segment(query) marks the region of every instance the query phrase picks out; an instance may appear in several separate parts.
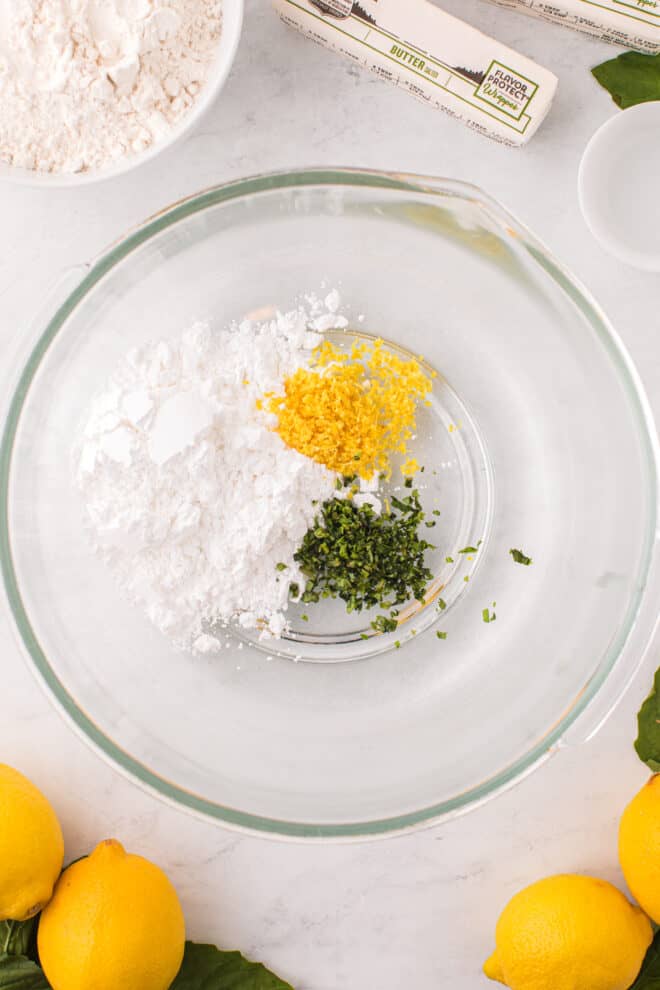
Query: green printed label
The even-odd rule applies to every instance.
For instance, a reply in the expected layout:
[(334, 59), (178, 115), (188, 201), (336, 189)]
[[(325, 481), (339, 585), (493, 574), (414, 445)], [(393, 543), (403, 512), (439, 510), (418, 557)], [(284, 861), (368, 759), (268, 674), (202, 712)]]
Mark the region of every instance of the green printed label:
[(499, 62), (494, 60), (491, 64), (482, 82), (476, 91), (476, 97), (499, 109), (503, 113), (518, 121), (527, 110), (532, 99), (538, 89), (539, 85)]
[[(384, 11), (399, 13), (399, 21), (392, 15), (387, 28), (370, 13), (373, 8), (364, 0), (352, 3), (352, 15), (343, 16), (350, 0), (275, 0), (276, 6), (300, 12), (292, 16), (291, 23), (328, 47), (357, 58), (373, 71), (406, 87), (411, 93), (458, 116), (465, 116), (476, 127), (487, 130), (504, 140), (508, 139), (507, 130), (524, 136), (533, 120), (527, 108), (540, 87), (537, 83), (495, 60), (483, 71), (498, 46), (479, 35), (473, 39), (471, 30), (451, 18), (445, 26), (444, 45), (451, 54), (445, 62), (399, 34), (402, 15), (399, 5), (404, 0), (378, 0)], [(539, 117), (544, 113), (544, 107), (539, 103)]]
[[(525, 7), (532, 13), (549, 20), (564, 23), (598, 37), (611, 38), (614, 30), (625, 33), (617, 36), (617, 40), (623, 43), (627, 40), (631, 47), (640, 47), (636, 42), (645, 40), (655, 45), (660, 43), (660, 38), (651, 38), (645, 31), (638, 39), (634, 33), (637, 29), (631, 22), (660, 29), (660, 0), (567, 0), (548, 2), (544, 0), (491, 0), (496, 4), (510, 8)], [(621, 19), (621, 25), (614, 25), (602, 18), (598, 11), (614, 14)]]
[(615, 3), (621, 6), (646, 12), (656, 17), (660, 17), (660, 4), (659, 0), (614, 0)]
[(417, 54), (406, 49), (397, 44), (393, 44), (390, 50), (390, 54), (403, 63), (412, 67), (419, 71), (424, 71), (427, 62)]

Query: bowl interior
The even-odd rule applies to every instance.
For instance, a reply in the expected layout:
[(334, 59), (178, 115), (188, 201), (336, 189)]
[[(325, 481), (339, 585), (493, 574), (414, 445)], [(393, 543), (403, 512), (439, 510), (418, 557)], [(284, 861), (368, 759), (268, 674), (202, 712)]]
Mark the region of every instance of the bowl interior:
[[(234, 633), (266, 654), (319, 662), (345, 662), (400, 648), (404, 642), (445, 621), (462, 596), (486, 552), (493, 512), (493, 474), (477, 424), (445, 378), (429, 365), (423, 357), (383, 339), (386, 348), (406, 360), (417, 360), (434, 385), (429, 399), (416, 411), (416, 433), (410, 449), (423, 469), (409, 480), (413, 492), (418, 492), (427, 519), (421, 534), (431, 545), (424, 556), (431, 575), (423, 600), (401, 603), (396, 611), (398, 625), (390, 632), (379, 631), (377, 619), (389, 616), (389, 610), (380, 606), (349, 612), (340, 599), (310, 604), (291, 602), (287, 611), (288, 627), (279, 641), (261, 638), (260, 629), (243, 629), (237, 620), (233, 625)], [(380, 480), (379, 495), (382, 502), (409, 495), (400, 470), (407, 455), (393, 454), (391, 478)], [(373, 335), (349, 328), (327, 332), (324, 338), (347, 353), (356, 344), (373, 344)]]
[(0, 179), (24, 185), (52, 188), (79, 186), (119, 176), (151, 160), (183, 137), (209, 108), (217, 97), (229, 74), (235, 57), (241, 35), (244, 7), (244, 0), (223, 0), (223, 25), (215, 59), (210, 69), (206, 83), (189, 112), (161, 139), (157, 140), (142, 153), (122, 158), (104, 168), (77, 173), (41, 173), (0, 162)]
[[(369, 833), (428, 819), (474, 801), (511, 779), (540, 757), (597, 690), (618, 657), (638, 610), (651, 554), (656, 511), (653, 445), (626, 361), (599, 314), (526, 233), (475, 190), (450, 183), (432, 189), (409, 181), (336, 173), (277, 177), (211, 191), (162, 215), (102, 258), (49, 324), (16, 392), (5, 440), (8, 529), (5, 571), (11, 605), (32, 660), (60, 702), (84, 732), (118, 763), (159, 792), (226, 822), (301, 835)], [(421, 632), (399, 649), (344, 665), (298, 663), (245, 646), (200, 659), (177, 653), (120, 594), (87, 543), (70, 475), (70, 449), (88, 404), (120, 357), (139, 342), (176, 334), (198, 318), (219, 326), (263, 307), (291, 307), (302, 292), (338, 287), (350, 321), (426, 357), (469, 411), (483, 445), (492, 520), (478, 566), (442, 625), (446, 640)], [(529, 568), (512, 561), (512, 547), (534, 558)], [(485, 624), (481, 612), (495, 602), (497, 621)]]

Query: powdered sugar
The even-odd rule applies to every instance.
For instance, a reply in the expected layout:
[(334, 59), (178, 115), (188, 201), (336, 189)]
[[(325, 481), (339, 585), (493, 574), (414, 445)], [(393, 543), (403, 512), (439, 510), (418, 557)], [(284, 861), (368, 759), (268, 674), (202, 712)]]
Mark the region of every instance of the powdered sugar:
[(207, 652), (217, 647), (216, 627), (235, 619), (246, 628), (262, 628), (276, 636), (283, 632), (290, 582), (302, 580), (292, 557), (315, 515), (318, 505), (333, 493), (335, 479), (329, 471), (286, 446), (256, 404), (259, 396), (281, 387), (281, 380), (306, 364), (320, 336), (308, 330), (309, 315), (299, 310), (257, 325), (248, 321), (227, 331), (212, 332), (206, 324), (197, 324), (173, 342), (158, 342), (130, 353), (105, 389), (95, 400), (82, 436), (75, 450), (76, 482), (82, 494), (95, 547), (115, 573), (125, 593), (144, 608), (152, 621), (177, 644)]
[(77, 172), (98, 168), (144, 149), (166, 134), (190, 108), (207, 79), (221, 32), (221, 0), (0, 0), (0, 161), (43, 172)]

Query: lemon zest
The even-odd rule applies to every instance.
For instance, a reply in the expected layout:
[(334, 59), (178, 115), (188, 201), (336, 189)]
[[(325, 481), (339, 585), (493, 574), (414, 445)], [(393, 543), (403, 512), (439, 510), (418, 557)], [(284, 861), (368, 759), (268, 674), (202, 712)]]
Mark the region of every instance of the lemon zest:
[[(310, 367), (299, 369), (283, 382), (283, 394), (267, 393), (257, 406), (277, 416), (276, 430), (287, 445), (338, 474), (357, 476), (369, 480), (378, 472), (389, 473), (391, 456), (396, 453), (406, 455), (408, 442), (416, 432), (416, 406), (432, 391), (432, 381), (415, 359), (405, 359), (387, 349), (380, 339), (372, 343), (355, 343), (347, 353), (326, 340), (314, 353)], [(413, 458), (404, 463), (404, 474), (414, 474), (419, 466)]]
[(420, 469), (420, 463), (414, 458), (408, 458), (401, 466), (401, 473), (406, 477), (413, 477)]

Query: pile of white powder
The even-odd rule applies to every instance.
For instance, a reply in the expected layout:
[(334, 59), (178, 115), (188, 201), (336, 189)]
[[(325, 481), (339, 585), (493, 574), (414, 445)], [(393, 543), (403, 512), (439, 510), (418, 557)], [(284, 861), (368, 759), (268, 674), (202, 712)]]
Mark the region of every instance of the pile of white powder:
[[(284, 629), (290, 582), (303, 580), (293, 558), (322, 501), (334, 492), (333, 474), (287, 446), (273, 429), (275, 418), (257, 409), (257, 400), (270, 391), (281, 392), (283, 379), (308, 363), (311, 351), (321, 337), (308, 327), (344, 326), (346, 321), (334, 312), (318, 315), (314, 321), (301, 309), (262, 323), (245, 322), (228, 330), (213, 332), (206, 324), (197, 324), (173, 342), (157, 342), (130, 353), (103, 392), (94, 400), (84, 432), (74, 452), (77, 485), (83, 497), (94, 545), (116, 575), (125, 594), (143, 607), (152, 621), (177, 645), (202, 652), (220, 645), (212, 633), (232, 620), (278, 637)], [(327, 298), (331, 311), (337, 307), (335, 292)]]
[(99, 168), (124, 157), (141, 152), (163, 136), (188, 112), (206, 81), (217, 50), (222, 25), (220, 0), (0, 0), (0, 162), (43, 172), (74, 173)]

